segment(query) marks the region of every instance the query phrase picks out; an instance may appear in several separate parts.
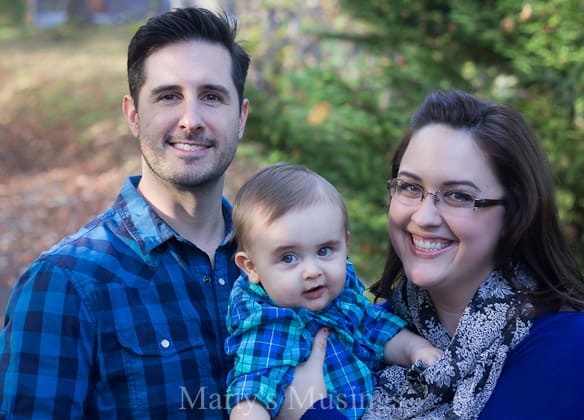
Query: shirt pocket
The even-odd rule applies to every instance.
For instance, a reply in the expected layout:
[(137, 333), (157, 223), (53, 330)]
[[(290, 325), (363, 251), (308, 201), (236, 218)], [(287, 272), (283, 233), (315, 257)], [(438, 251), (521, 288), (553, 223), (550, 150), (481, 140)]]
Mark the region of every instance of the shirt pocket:
[[(201, 334), (200, 319), (196, 318), (191, 320), (178, 320), (140, 325), (130, 328), (117, 329), (114, 333), (116, 342), (114, 346), (118, 349), (108, 361), (105, 355), (110, 383), (120, 388), (123, 394), (117, 394), (114, 390), (114, 399), (127, 402), (131, 418), (145, 418), (150, 417), (167, 418), (182, 412), (184, 416), (185, 398), (184, 393), (186, 389), (198, 389), (210, 385), (205, 383), (212, 375), (208, 349)], [(126, 394), (126, 398), (120, 397)]]
[(120, 329), (116, 331), (117, 338), (122, 348), (136, 355), (148, 357), (172, 357), (179, 353), (205, 344), (200, 332), (200, 321), (198, 318), (189, 321), (179, 320), (175, 322), (155, 323), (130, 328)]

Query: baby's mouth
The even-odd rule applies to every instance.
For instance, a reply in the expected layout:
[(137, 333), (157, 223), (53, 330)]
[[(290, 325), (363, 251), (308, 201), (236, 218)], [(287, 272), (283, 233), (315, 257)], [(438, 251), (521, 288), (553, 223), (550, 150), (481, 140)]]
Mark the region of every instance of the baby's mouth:
[(306, 297), (311, 298), (316, 298), (320, 297), (325, 290), (325, 286), (321, 285), (313, 287), (307, 290), (303, 293)]

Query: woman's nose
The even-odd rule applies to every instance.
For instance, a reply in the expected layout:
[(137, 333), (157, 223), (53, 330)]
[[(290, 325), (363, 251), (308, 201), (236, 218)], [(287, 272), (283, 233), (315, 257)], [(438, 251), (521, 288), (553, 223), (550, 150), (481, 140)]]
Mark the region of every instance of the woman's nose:
[(442, 217), (439, 207), (438, 209), (439, 201), (434, 194), (430, 193), (426, 195), (424, 200), (414, 209), (411, 217), (414, 222), (420, 226), (434, 226), (438, 225), (442, 223)]

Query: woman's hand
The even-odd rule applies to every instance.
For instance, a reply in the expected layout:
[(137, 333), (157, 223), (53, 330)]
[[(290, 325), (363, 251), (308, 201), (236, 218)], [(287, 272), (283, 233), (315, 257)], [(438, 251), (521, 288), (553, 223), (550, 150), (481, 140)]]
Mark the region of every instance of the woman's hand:
[(315, 402), (320, 400), (327, 396), (327, 391), (324, 376), (324, 360), (326, 351), (327, 339), (329, 331), (325, 328), (321, 328), (314, 337), (311, 353), (306, 362), (302, 363), (295, 368), (294, 378), (290, 386), (285, 389), (285, 400), (277, 418), (281, 420), (299, 419), (305, 411), (311, 407)]

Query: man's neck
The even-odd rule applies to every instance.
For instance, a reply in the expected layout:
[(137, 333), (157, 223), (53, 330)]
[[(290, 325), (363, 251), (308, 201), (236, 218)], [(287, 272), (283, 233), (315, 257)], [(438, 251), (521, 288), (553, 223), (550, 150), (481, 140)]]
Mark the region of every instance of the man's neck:
[(180, 235), (194, 244), (209, 256), (211, 263), (213, 263), (215, 251), (225, 236), (225, 226), (222, 211), (222, 201), (223, 179), (218, 180), (215, 184), (208, 184), (194, 189), (179, 189), (171, 185), (155, 182), (143, 178), (138, 186), (138, 190), (162, 218)]

